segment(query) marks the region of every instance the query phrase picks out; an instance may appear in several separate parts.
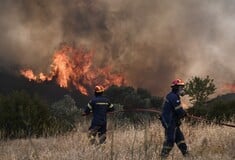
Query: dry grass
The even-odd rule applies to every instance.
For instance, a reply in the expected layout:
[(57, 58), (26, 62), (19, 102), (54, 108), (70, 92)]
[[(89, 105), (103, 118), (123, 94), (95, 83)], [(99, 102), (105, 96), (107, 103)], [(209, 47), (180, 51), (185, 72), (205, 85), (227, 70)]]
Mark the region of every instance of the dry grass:
[[(160, 159), (159, 155), (164, 137), (162, 128), (159, 122), (155, 123), (146, 123), (145, 128), (143, 125), (135, 127), (132, 125), (121, 126), (117, 124), (116, 125), (109, 123), (109, 129), (107, 143), (104, 145), (91, 146), (88, 141), (86, 131), (88, 126), (87, 122), (78, 125), (77, 130), (62, 136), (43, 138), (21, 139), (4, 141), (0, 141), (0, 160), (30, 160), (32, 159), (47, 160), (106, 160), (110, 159), (125, 160), (153, 160)], [(219, 126), (200, 124), (193, 126), (184, 123), (181, 128), (185, 134), (186, 140), (192, 157), (186, 159), (205, 160), (230, 160), (235, 159), (235, 129), (233, 128)], [(184, 159), (175, 145), (168, 159)]]

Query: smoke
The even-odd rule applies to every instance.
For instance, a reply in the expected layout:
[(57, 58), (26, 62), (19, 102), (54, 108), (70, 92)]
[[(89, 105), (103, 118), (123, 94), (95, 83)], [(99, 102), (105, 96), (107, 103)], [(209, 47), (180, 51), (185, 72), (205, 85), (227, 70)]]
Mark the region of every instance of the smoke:
[(231, 83), (235, 78), (234, 52), (235, 22), (233, 18), (235, 15), (235, 1), (231, 0), (207, 0), (203, 1), (193, 0), (177, 0), (173, 1), (169, 0), (150, 0), (146, 1), (138, 0), (117, 0), (113, 1), (107, 0), (55, 0), (51, 1), (45, 0), (1, 0), (0, 9), (0, 31), (1, 35), (0, 42), (0, 66), (7, 68), (12, 66), (23, 67), (29, 67), (38, 71), (44, 71), (48, 70), (50, 61), (55, 49), (63, 42), (70, 43), (74, 45), (84, 45), (96, 51), (94, 62), (98, 66), (112, 65), (116, 72), (122, 72), (127, 79), (130, 85), (149, 89), (153, 94), (162, 95), (169, 89), (169, 83), (175, 78), (179, 77), (186, 80), (196, 75), (201, 76), (209, 75), (216, 80), (217, 83)]

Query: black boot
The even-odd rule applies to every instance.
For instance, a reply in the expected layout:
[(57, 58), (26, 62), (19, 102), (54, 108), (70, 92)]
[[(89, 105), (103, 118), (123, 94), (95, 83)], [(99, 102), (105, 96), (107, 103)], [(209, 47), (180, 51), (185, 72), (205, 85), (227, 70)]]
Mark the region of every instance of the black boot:
[(171, 146), (164, 144), (161, 152), (161, 157), (162, 159), (166, 159), (168, 156), (173, 147), (174, 146)]
[(103, 135), (99, 135), (99, 142), (100, 144), (104, 144), (106, 140), (106, 134), (101, 134)]
[(186, 143), (185, 142), (181, 143), (183, 142), (177, 144), (177, 145), (184, 157), (185, 155), (185, 158), (188, 154), (188, 151)]

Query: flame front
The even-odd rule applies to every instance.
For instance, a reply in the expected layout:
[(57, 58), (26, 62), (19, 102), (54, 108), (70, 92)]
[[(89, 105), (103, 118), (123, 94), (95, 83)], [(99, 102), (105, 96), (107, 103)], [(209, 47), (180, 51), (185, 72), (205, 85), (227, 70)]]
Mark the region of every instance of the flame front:
[(28, 78), (30, 80), (28, 81), (34, 80), (38, 79), (37, 78), (34, 74), (32, 70), (30, 69), (26, 70), (21, 70), (21, 74)]
[(67, 45), (63, 45), (60, 50), (56, 51), (54, 54), (52, 62), (50, 66), (50, 74), (40, 73), (36, 76), (31, 69), (25, 69), (21, 70), (21, 74), (27, 78), (31, 81), (32, 80), (39, 82), (50, 81), (55, 77), (57, 82), (61, 87), (67, 88), (71, 84), (75, 86), (82, 94), (88, 95), (88, 90), (86, 89), (93, 87), (98, 84), (102, 85), (106, 88), (112, 85), (119, 85), (117, 86), (124, 85), (125, 81), (124, 77), (120, 74), (111, 74), (111, 67), (99, 68), (94, 67), (92, 62), (93, 56), (93, 52), (83, 48), (79, 48), (79, 49), (71, 47)]

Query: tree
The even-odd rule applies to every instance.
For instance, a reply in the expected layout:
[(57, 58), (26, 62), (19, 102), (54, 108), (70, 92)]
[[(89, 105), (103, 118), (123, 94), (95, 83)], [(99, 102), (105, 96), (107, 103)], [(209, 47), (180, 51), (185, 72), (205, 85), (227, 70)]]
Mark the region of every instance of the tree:
[(149, 98), (151, 98), (151, 95), (149, 91), (145, 89), (141, 88), (137, 88), (136, 92), (140, 97), (140, 98), (144, 99)]
[(208, 76), (205, 78), (204, 79), (199, 77), (195, 76), (186, 83), (185, 88), (186, 96), (187, 94), (190, 98), (190, 101), (194, 106), (201, 105), (205, 104), (208, 99), (208, 96), (214, 93), (216, 89), (214, 82), (215, 81)]
[(127, 110), (127, 108), (129, 109), (139, 107), (149, 108), (150, 107), (155, 107), (160, 106), (162, 102), (162, 98), (153, 96), (151, 94), (148, 90), (142, 88), (138, 88), (136, 89), (130, 86), (121, 86), (119, 87), (114, 85), (110, 87), (105, 91), (105, 95), (109, 97), (112, 103), (124, 105)]
[[(116, 107), (114, 107), (116, 111), (130, 110), (138, 108), (150, 108), (154, 107), (156, 108), (162, 104), (164, 98), (160, 97), (152, 96), (150, 92), (148, 90), (141, 88), (136, 88), (129, 86), (118, 86), (112, 85), (114, 86), (110, 86), (106, 91), (105, 89), (105, 94), (115, 106)], [(118, 119), (124, 122), (128, 121), (135, 124), (141, 122), (139, 123), (143, 123), (143, 121), (150, 120), (151, 118), (156, 116), (156, 114), (153, 114), (145, 112), (141, 112), (137, 113), (133, 112), (121, 112), (115, 116), (115, 120)]]

